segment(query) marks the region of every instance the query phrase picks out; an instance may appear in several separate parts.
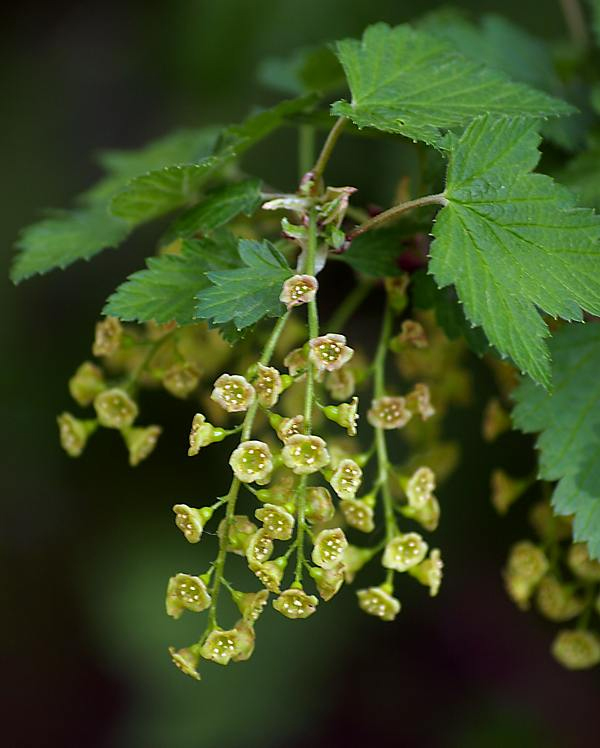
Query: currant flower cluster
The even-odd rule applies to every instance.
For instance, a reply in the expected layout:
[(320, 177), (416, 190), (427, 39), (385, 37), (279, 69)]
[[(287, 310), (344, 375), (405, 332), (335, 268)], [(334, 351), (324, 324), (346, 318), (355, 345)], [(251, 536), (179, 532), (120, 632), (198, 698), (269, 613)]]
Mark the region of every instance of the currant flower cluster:
[[(440, 588), (443, 565), (439, 549), (431, 549), (420, 532), (399, 527), (399, 518), (411, 521), (427, 532), (436, 529), (441, 511), (435, 495), (436, 480), (433, 470), (424, 464), (407, 473), (388, 461), (387, 434), (404, 428), (414, 418), (425, 422), (435, 414), (428, 387), (420, 381), (404, 396), (386, 394), (384, 378), (395, 312), (387, 305), (380, 343), (372, 368), (374, 387), (366, 418), (372, 429), (372, 445), (364, 452), (351, 446), (358, 433), (359, 400), (355, 389), (369, 378), (352, 366), (355, 353), (342, 333), (319, 334), (315, 323), (318, 282), (314, 275), (302, 271), (285, 282), (280, 297), (289, 311), (276, 325), (261, 358), (243, 373), (223, 373), (215, 379), (210, 399), (230, 416), (243, 415), (242, 423), (227, 430), (209, 422), (202, 412), (194, 416), (189, 437), (189, 456), (196, 456), (205, 448), (233, 434), (241, 435), (228, 460), (233, 476), (229, 492), (209, 506), (193, 507), (179, 502), (173, 508), (176, 524), (189, 543), (198, 543), (217, 510), (225, 505), (225, 517), (215, 521), (219, 545), (217, 558), (200, 574), (177, 574), (168, 581), (166, 612), (176, 619), (185, 611), (207, 612), (206, 627), (197, 642), (182, 649), (169, 648), (174, 663), (185, 673), (198, 679), (200, 658), (224, 665), (249, 659), (255, 645), (254, 625), (273, 594), (272, 608), (288, 619), (303, 619), (315, 614), (320, 600), (328, 601), (377, 555), (384, 572), (381, 584), (357, 590), (359, 608), (387, 622), (395, 619), (402, 605), (394, 593), (395, 575), (407, 573), (436, 595)], [(309, 339), (283, 356), (284, 372), (273, 366), (271, 360), (278, 339), (292, 312), (303, 305), (308, 306)], [(256, 592), (235, 589), (225, 575), (226, 558), (232, 555), (240, 556), (261, 586)], [(222, 587), (227, 590), (241, 615), (229, 629), (219, 625), (217, 603)], [(317, 424), (324, 429), (328, 422), (335, 424), (350, 438), (341, 443), (314, 431)], [(412, 338), (419, 325), (404, 322), (401, 332), (408, 346), (423, 345), (423, 333)], [(368, 547), (349, 543), (346, 533), (376, 534), (380, 530), (378, 541)], [(236, 509), (241, 489), (255, 500), (254, 515), (236, 513)], [(302, 412), (290, 412), (290, 404), (299, 403), (295, 390), (301, 390)], [(322, 403), (327, 394), (337, 403)]]
[(119, 431), (126, 447), (130, 466), (135, 467), (149, 456), (154, 449), (163, 429), (158, 425), (140, 426), (137, 421), (140, 413), (138, 394), (143, 389), (161, 387), (173, 397), (185, 399), (198, 390), (201, 374), (198, 351), (211, 348), (218, 361), (220, 347), (217, 335), (194, 329), (179, 329), (172, 325), (160, 326), (149, 324), (143, 328), (124, 326), (115, 318), (107, 317), (96, 324), (92, 353), (100, 362), (84, 361), (77, 369), (68, 384), (70, 395), (80, 407), (94, 409), (90, 418), (78, 417), (66, 410), (57, 417), (61, 445), (70, 457), (80, 457), (91, 437), (99, 427)]

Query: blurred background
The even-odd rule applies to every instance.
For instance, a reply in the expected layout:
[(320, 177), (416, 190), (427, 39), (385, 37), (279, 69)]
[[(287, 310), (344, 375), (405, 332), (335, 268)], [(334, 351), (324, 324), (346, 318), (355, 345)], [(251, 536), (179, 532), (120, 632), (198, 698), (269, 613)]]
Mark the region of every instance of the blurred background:
[[(3, 111), (0, 144), (4, 188), (0, 202), (1, 270), (0, 458), (2, 615), (0, 619), (2, 745), (106, 748), (179, 748), (313, 746), (569, 747), (596, 746), (600, 672), (568, 673), (551, 660), (548, 650), (554, 629), (537, 617), (520, 613), (503, 593), (500, 571), (508, 545), (526, 532), (523, 511), (499, 520), (489, 502), (489, 471), (499, 463), (522, 475), (534, 466), (529, 440), (507, 435), (494, 448), (481, 444), (480, 409), (493, 388), (490, 376), (474, 358), (476, 403), (453, 411), (447, 429), (465, 446), (461, 466), (440, 493), (444, 519), (437, 539), (445, 555), (447, 575), (440, 596), (432, 602), (421, 588), (403, 593), (404, 611), (393, 624), (382, 624), (359, 613), (351, 589), (304, 623), (288, 622), (269, 610), (260, 621), (257, 651), (244, 666), (207, 667), (201, 685), (184, 677), (171, 665), (165, 648), (193, 640), (194, 616), (174, 622), (163, 613), (164, 584), (172, 572), (198, 566), (198, 552), (173, 529), (171, 507), (175, 499), (217, 495), (223, 485), (222, 470), (208, 467), (226, 459), (224, 450), (208, 461), (186, 459), (185, 442), (194, 406), (157, 393), (143, 400), (148, 418), (166, 427), (155, 455), (133, 471), (127, 467), (125, 451), (112, 433), (101, 433), (80, 460), (69, 460), (58, 445), (54, 416), (71, 405), (66, 384), (79, 362), (89, 357), (93, 328), (104, 300), (124, 275), (139, 268), (152, 247), (153, 229), (140, 231), (120, 250), (15, 288), (6, 280), (13, 244), (20, 227), (38, 218), (43, 208), (64, 206), (99, 175), (92, 154), (99, 149), (135, 147), (176, 127), (239, 121), (253, 105), (274, 103), (278, 97), (256, 83), (256, 67), (265, 56), (285, 56), (295, 48), (360, 33), (367, 24), (380, 20), (399, 23), (440, 5), (426, 1), (232, 0), (61, 2), (24, 1), (3, 5), (0, 49)], [(395, 174), (389, 172), (390, 153), (343, 145), (331, 168), (331, 183), (347, 184), (349, 173), (374, 200), (388, 201)], [(463, 1), (455, 4), (471, 12), (500, 12), (532, 32), (551, 39), (566, 36), (559, 2)], [(296, 180), (294, 133), (285, 132), (251, 154), (247, 170), (290, 189)], [(375, 323), (370, 304), (356, 323), (358, 334), (368, 338)]]

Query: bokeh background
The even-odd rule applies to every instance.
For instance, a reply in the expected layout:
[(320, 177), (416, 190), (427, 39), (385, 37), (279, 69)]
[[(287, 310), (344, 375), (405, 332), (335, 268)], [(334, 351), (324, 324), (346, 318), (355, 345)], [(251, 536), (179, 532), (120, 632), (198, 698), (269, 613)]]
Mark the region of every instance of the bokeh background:
[[(448, 430), (464, 443), (463, 464), (440, 494), (445, 519), (437, 540), (444, 550), (448, 573), (440, 596), (431, 602), (422, 589), (404, 594), (405, 609), (395, 623), (383, 625), (357, 612), (351, 590), (304, 623), (286, 622), (271, 611), (261, 619), (257, 652), (247, 664), (229, 668), (207, 667), (202, 685), (185, 678), (168, 661), (166, 645), (187, 643), (194, 635), (193, 615), (175, 623), (162, 612), (165, 581), (175, 571), (198, 566), (198, 549), (186, 545), (172, 527), (171, 503), (183, 497), (209, 497), (221, 491), (225, 478), (217, 465), (224, 452), (207, 461), (186, 459), (185, 441), (193, 406), (156, 393), (143, 402), (147, 413), (166, 428), (155, 456), (130, 471), (120, 442), (102, 432), (79, 461), (68, 460), (58, 445), (54, 415), (70, 405), (65, 383), (80, 361), (88, 357), (93, 328), (104, 299), (124, 275), (139, 268), (151, 248), (152, 232), (140, 231), (119, 251), (14, 289), (6, 279), (13, 243), (20, 227), (35, 219), (46, 206), (62, 206), (98, 176), (92, 153), (101, 148), (134, 147), (175, 127), (240, 121), (252, 105), (274, 103), (274, 95), (256, 82), (256, 65), (266, 56), (286, 54), (298, 47), (355, 34), (373, 21), (401, 22), (440, 5), (434, 2), (295, 0), (203, 0), (72, 2), (21, 1), (0, 10), (2, 104), (0, 159), (2, 172), (0, 280), (0, 539), (2, 696), (0, 710), (3, 747), (150, 748), (400, 746), (571, 748), (596, 745), (600, 673), (565, 673), (547, 654), (553, 630), (536, 617), (519, 613), (503, 594), (500, 571), (508, 545), (526, 531), (523, 511), (500, 521), (488, 501), (489, 470), (498, 463), (524, 474), (534, 465), (528, 439), (504, 436), (496, 448), (481, 445), (479, 409), (493, 386), (488, 372), (474, 359), (477, 398), (473, 408), (453, 411)], [(342, 148), (331, 169), (331, 182), (345, 184), (351, 174), (374, 199), (389, 200), (391, 152), (363, 146)], [(558, 1), (464, 0), (457, 5), (477, 13), (499, 11), (538, 35), (554, 38), (566, 35)], [(286, 132), (252, 153), (249, 170), (291, 187), (296, 175), (293, 133)], [(369, 304), (355, 324), (357, 334), (369, 339), (375, 321)]]

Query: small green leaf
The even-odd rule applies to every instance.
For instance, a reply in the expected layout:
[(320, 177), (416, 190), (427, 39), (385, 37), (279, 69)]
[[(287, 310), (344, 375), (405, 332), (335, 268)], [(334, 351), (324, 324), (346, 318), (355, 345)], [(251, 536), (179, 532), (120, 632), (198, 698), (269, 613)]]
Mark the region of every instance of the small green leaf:
[(463, 337), (472, 351), (481, 357), (490, 348), (487, 339), (480, 328), (473, 327), (466, 318), (453, 289), (449, 287), (439, 289), (431, 276), (421, 269), (413, 274), (411, 280), (411, 286), (413, 302), (417, 308), (426, 309), (434, 309), (438, 323), (449, 339), (453, 340), (458, 338)]
[(170, 227), (167, 233), (167, 239), (179, 237), (186, 238), (198, 233), (206, 233), (216, 229), (226, 224), (241, 213), (248, 216), (253, 214), (261, 203), (261, 182), (257, 179), (253, 179), (220, 188), (208, 194), (204, 200), (178, 217)]
[(187, 240), (183, 242), (180, 254), (164, 254), (158, 257), (151, 257), (146, 260), (147, 268), (132, 274), (109, 298), (102, 313), (127, 321), (166, 323), (173, 320), (182, 325), (193, 323), (197, 292), (210, 285), (207, 275), (207, 271), (234, 268), (240, 265), (236, 238), (228, 232), (223, 231), (210, 238), (205, 238), (199, 241)]
[(290, 56), (285, 58), (269, 58), (262, 62), (259, 68), (258, 75), (260, 82), (269, 87), (289, 94), (296, 95), (313, 92), (326, 93), (344, 88), (345, 76), (342, 68), (332, 49), (327, 44), (315, 47), (310, 47), (297, 50)]
[(468, 320), (482, 327), (488, 339), (501, 354), (510, 356), (518, 367), (546, 386), (550, 383), (549, 355), (545, 339), (549, 333), (539, 311), (568, 320), (582, 320), (582, 309), (600, 315), (600, 218), (591, 211), (575, 207), (572, 194), (545, 175), (530, 173), (539, 159), (539, 137), (532, 123), (526, 120), (484, 116), (474, 121), (460, 138), (450, 137), (447, 142), (451, 150), (445, 195), (449, 203), (439, 213), (434, 226), (429, 268), (440, 288), (454, 283)]
[(54, 268), (65, 268), (79, 259), (89, 259), (104, 249), (117, 246), (129, 233), (130, 227), (127, 223), (108, 214), (105, 208), (100, 206), (67, 212), (56, 212), (23, 230), (17, 243), (18, 253), (12, 266), (11, 275), (12, 280), (17, 283), (36, 274), (43, 274)]
[(513, 412), (513, 420), (516, 427), (527, 433), (540, 432), (537, 442), (540, 459), (540, 477), (549, 481), (559, 481), (551, 501), (558, 515), (574, 515), (573, 533), (576, 541), (587, 542), (592, 557), (600, 558), (600, 453), (598, 446), (600, 425), (600, 323), (569, 325), (557, 332), (550, 343), (553, 362), (554, 391), (548, 392), (525, 379), (513, 394), (517, 404)]
[(582, 205), (600, 210), (600, 138), (596, 138), (591, 141), (589, 148), (573, 158), (557, 176), (558, 180), (573, 190)]
[(241, 239), (239, 243), (239, 255), (245, 267), (221, 272), (209, 272), (208, 276), (213, 286), (197, 294), (198, 302), (195, 313), (196, 318), (208, 319), (219, 325), (232, 321), (238, 330), (253, 324), (265, 316), (281, 316), (285, 308), (279, 299), (284, 281), (293, 274), (282, 254), (270, 242)]
[(524, 85), (512, 82), (503, 75), (459, 54), (442, 40), (404, 25), (392, 28), (382, 22), (367, 29), (361, 40), (345, 40), (337, 44), (337, 53), (346, 73), (352, 96), (352, 102), (339, 101), (332, 106), (332, 114), (349, 117), (358, 127), (372, 127), (440, 146), (442, 141), (442, 131), (466, 125), (476, 117), (485, 113), (504, 114), (536, 118), (568, 114), (574, 111), (568, 104)]
[(400, 275), (402, 271), (399, 264), (399, 257), (407, 248), (401, 243), (409, 234), (395, 228), (373, 230), (360, 235), (353, 239), (347, 251), (340, 255), (340, 259), (347, 263), (357, 271), (369, 276), (382, 277), (388, 277)]

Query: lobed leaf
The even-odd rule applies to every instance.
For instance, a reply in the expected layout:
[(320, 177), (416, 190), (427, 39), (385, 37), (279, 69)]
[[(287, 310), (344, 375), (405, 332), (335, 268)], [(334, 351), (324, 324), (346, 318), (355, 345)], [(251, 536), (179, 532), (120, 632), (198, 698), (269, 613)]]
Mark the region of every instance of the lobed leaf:
[(186, 238), (198, 233), (206, 233), (225, 225), (239, 214), (252, 215), (261, 204), (261, 182), (257, 179), (253, 179), (234, 184), (225, 186), (210, 193), (197, 205), (180, 215), (169, 228), (167, 238)]
[(104, 314), (114, 316), (124, 321), (167, 323), (173, 320), (182, 325), (194, 322), (195, 297), (200, 290), (210, 285), (207, 275), (209, 271), (234, 268), (240, 265), (236, 238), (228, 232), (223, 231), (210, 238), (199, 240), (186, 240), (182, 242), (180, 253), (151, 257), (146, 260), (147, 269), (138, 271), (130, 276), (109, 298), (103, 310)]
[(572, 194), (545, 175), (530, 173), (537, 162), (539, 137), (532, 123), (523, 119), (496, 118), (488, 115), (475, 120), (460, 137), (450, 136), (446, 142), (451, 150), (445, 195), (448, 202), (438, 215), (433, 232), (435, 239), (431, 246), (430, 270), (440, 288), (454, 283), (468, 319), (475, 325), (482, 326), (489, 341), (504, 355), (510, 356), (518, 367), (546, 386), (550, 384), (550, 366), (546, 338), (549, 331), (538, 310), (568, 320), (582, 320), (582, 310), (600, 315), (600, 218), (590, 210), (575, 207)]
[(18, 253), (13, 263), (11, 271), (11, 279), (17, 283), (36, 274), (43, 274), (54, 268), (64, 268), (79, 259), (89, 259), (104, 249), (115, 247), (126, 238), (130, 230), (128, 223), (108, 214), (104, 206), (78, 209), (68, 212), (56, 212), (23, 230), (17, 242)]
[(592, 557), (600, 558), (600, 453), (598, 446), (600, 429), (600, 324), (593, 323), (584, 325), (569, 325), (556, 332), (550, 344), (552, 354), (554, 390), (549, 392), (524, 379), (513, 395), (517, 404), (513, 411), (514, 426), (527, 433), (540, 432), (536, 445), (540, 454), (540, 478), (558, 482), (551, 501), (558, 515), (574, 515), (573, 534), (576, 541), (587, 542)]
[(404, 25), (391, 28), (386, 24), (380, 23), (366, 29), (361, 40), (347, 40), (337, 43), (337, 53), (347, 77), (352, 96), (352, 102), (338, 101), (332, 107), (332, 114), (349, 117), (358, 127), (371, 127), (402, 135), (440, 147), (444, 130), (465, 126), (476, 117), (488, 113), (537, 118), (570, 114), (574, 108), (560, 100), (522, 84), (512, 82), (501, 73), (490, 69), (458, 53), (448, 44), (439, 38)]
[(282, 253), (267, 241), (241, 240), (239, 243), (239, 252), (243, 267), (236, 269), (219, 272), (211, 272), (207, 274), (213, 285), (197, 294), (196, 318), (207, 319), (218, 325), (233, 322), (238, 330), (248, 327), (266, 316), (281, 316), (285, 308), (279, 299), (284, 281), (293, 274)]

